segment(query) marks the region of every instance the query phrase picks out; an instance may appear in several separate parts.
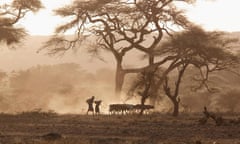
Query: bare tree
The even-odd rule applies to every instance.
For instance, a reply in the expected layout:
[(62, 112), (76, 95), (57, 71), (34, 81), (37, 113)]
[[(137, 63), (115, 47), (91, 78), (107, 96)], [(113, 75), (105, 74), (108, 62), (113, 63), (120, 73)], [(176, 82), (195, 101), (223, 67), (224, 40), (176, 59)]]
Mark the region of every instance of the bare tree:
[[(161, 41), (164, 34), (170, 34), (172, 31), (170, 25), (180, 26), (184, 27), (188, 25), (188, 20), (184, 17), (183, 12), (176, 7), (176, 2), (192, 3), (193, 0), (133, 0), (134, 1), (126, 0), (96, 0), (94, 1), (74, 1), (72, 4), (56, 10), (56, 14), (66, 18), (71, 18), (68, 22), (56, 28), (56, 35), (46, 43), (43, 49), (47, 49), (49, 54), (64, 54), (64, 52), (70, 49), (75, 49), (81, 47), (81, 43), (90, 35), (95, 35), (96, 42), (96, 46), (91, 47), (91, 52), (98, 55), (100, 50), (103, 49), (111, 52), (116, 60), (115, 88), (116, 94), (120, 93), (122, 89), (125, 74), (130, 73), (135, 73), (143, 71), (150, 67), (147, 66), (136, 69), (124, 68), (122, 64), (124, 56), (129, 52), (135, 50), (141, 51), (147, 55), (149, 63), (151, 66), (155, 67), (164, 63), (170, 58), (168, 57), (156, 63), (154, 56), (154, 50)], [(71, 29), (75, 29), (75, 34), (74, 38), (70, 40), (63, 37), (62, 34)]]
[(44, 8), (43, 7), (40, 0), (13, 0), (11, 4), (5, 3), (7, 4), (0, 5), (0, 42), (3, 42), (7, 44), (8, 45), (15, 43), (19, 43), (22, 38), (27, 34), (24, 28), (17, 27), (16, 25), (19, 21), (21, 19), (25, 17), (27, 13), (32, 12), (37, 12), (40, 8)]

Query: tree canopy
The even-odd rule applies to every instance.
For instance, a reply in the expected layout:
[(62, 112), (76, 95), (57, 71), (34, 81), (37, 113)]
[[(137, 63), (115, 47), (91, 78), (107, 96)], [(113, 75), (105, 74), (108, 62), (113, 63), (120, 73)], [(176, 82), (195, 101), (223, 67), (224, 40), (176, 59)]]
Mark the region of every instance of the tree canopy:
[(177, 67), (183, 64), (189, 64), (199, 69), (200, 74), (200, 78), (195, 78), (201, 83), (200, 87), (206, 86), (206, 82), (208, 78), (208, 74), (215, 71), (226, 70), (236, 66), (239, 64), (239, 58), (236, 53), (233, 53), (230, 48), (231, 48), (231, 44), (235, 43), (239, 39), (227, 38), (225, 37), (223, 32), (215, 32), (217, 31), (208, 32), (197, 26), (192, 26), (187, 30), (182, 32), (178, 32), (161, 45), (160, 45), (158, 50), (156, 50), (156, 54), (162, 57), (171, 56), (172, 62), (170, 68), (175, 66)]
[(0, 42), (6, 43), (8, 45), (15, 43), (19, 43), (22, 38), (27, 34), (25, 29), (16, 25), (21, 19), (25, 17), (27, 13), (32, 12), (36, 12), (43, 7), (40, 0), (13, 0), (11, 4), (5, 3), (7, 4), (0, 5)]
[[(149, 71), (146, 73), (141, 73), (145, 79), (138, 79), (136, 83), (130, 89), (130, 91), (138, 90), (139, 85), (144, 85), (144, 91), (148, 91), (145, 95), (146, 99), (147, 97), (152, 96), (159, 91), (161, 85), (163, 85), (163, 89), (167, 97), (173, 102), (174, 106), (174, 110), (173, 115), (177, 116), (179, 107), (180, 100), (179, 95), (181, 82), (186, 70), (191, 66), (199, 70), (199, 75), (193, 79), (201, 84), (194, 90), (205, 87), (209, 91), (213, 92), (214, 89), (208, 87), (207, 83), (209, 78), (209, 73), (222, 70), (227, 70), (238, 65), (239, 61), (237, 54), (231, 52), (230, 45), (238, 40), (224, 37), (224, 33), (220, 32), (209, 32), (204, 30), (197, 26), (191, 26), (185, 30), (174, 34), (161, 43), (158, 48), (154, 52), (155, 56), (167, 61), (162, 65), (157, 65), (159, 70), (162, 72), (153, 71)], [(176, 76), (171, 76), (169, 75), (174, 72)], [(172, 79), (172, 83), (168, 82)], [(152, 74), (152, 77), (147, 76)]]
[[(75, 1), (71, 4), (55, 10), (56, 14), (61, 16), (68, 21), (56, 28), (56, 35), (51, 38), (44, 46), (43, 49), (47, 49), (48, 54), (63, 54), (70, 49), (76, 49), (82, 47), (82, 42), (90, 36), (95, 35), (94, 40), (92, 40), (93, 45), (90, 46), (91, 52), (98, 56), (102, 49), (111, 52), (116, 60), (116, 92), (120, 93), (123, 83), (125, 74), (130, 73), (134, 73), (145, 70), (145, 67), (138, 69), (123, 68), (123, 58), (126, 54), (135, 50), (145, 53), (148, 57), (149, 65), (151, 65), (155, 62), (153, 52), (160, 42), (164, 34), (170, 34), (172, 31), (172, 26), (182, 28), (187, 27), (190, 23), (184, 15), (183, 11), (178, 8), (176, 4), (177, 2), (186, 3), (192, 3), (195, 1), (189, 0), (132, 0), (134, 1), (126, 0), (106, 0), (102, 1), (98, 0), (93, 1)], [(70, 30), (74, 30), (75, 34), (71, 39), (65, 38), (63, 34)], [(158, 65), (165, 63), (159, 61)]]

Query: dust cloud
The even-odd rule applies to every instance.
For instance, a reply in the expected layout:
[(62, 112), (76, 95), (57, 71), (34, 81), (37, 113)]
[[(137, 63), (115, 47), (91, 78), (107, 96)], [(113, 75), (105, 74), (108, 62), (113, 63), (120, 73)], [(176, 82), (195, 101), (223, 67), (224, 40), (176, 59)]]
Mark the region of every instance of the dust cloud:
[[(116, 97), (114, 94), (114, 69), (103, 68), (93, 72), (90, 72), (83, 69), (77, 64), (73, 63), (63, 63), (65, 64), (47, 65), (40, 65), (32, 67), (26, 70), (17, 71), (13, 71), (9, 73), (4, 72), (0, 72), (0, 112), (5, 113), (17, 113), (29, 111), (33, 111), (40, 108), (43, 111), (48, 111), (50, 110), (62, 114), (70, 113), (75, 114), (85, 114), (87, 110), (87, 105), (86, 100), (92, 96), (95, 96), (95, 100), (102, 100), (101, 109), (101, 113), (108, 113), (109, 104), (120, 103), (135, 104), (140, 103), (140, 97), (136, 95), (131, 97), (126, 94), (129, 87), (134, 78), (134, 76), (127, 77), (121, 97)], [(190, 75), (194, 75), (194, 71), (190, 71), (184, 79), (181, 87), (180, 94), (181, 101), (180, 106), (180, 112), (201, 112), (203, 107), (206, 106), (211, 110), (221, 112), (239, 112), (240, 110), (239, 104), (240, 100), (240, 89), (236, 86), (240, 84), (240, 80), (227, 73), (223, 73), (215, 74), (209, 78), (215, 82), (209, 84), (212, 86), (218, 87), (219, 91), (215, 93), (211, 93), (202, 90), (197, 92), (191, 91), (190, 87), (195, 84), (191, 80)], [(172, 103), (164, 94), (160, 92), (159, 99), (151, 99), (146, 103), (155, 105), (155, 111), (169, 113), (172, 111)]]
[(24, 111), (32, 111), (36, 109), (41, 109), (44, 111), (52, 110), (58, 113), (85, 113), (87, 106), (86, 99), (94, 95), (96, 98), (96, 100), (102, 100), (103, 102), (102, 107), (103, 109), (107, 107), (109, 102), (119, 101), (113, 96), (114, 84), (114, 70), (100, 69), (95, 72), (91, 73), (84, 71), (79, 65), (72, 63), (68, 63), (66, 64), (48, 65), (36, 66), (23, 71), (17, 71), (9, 73), (1, 79), (0, 102), (0, 111), (6, 113), (16, 113)]

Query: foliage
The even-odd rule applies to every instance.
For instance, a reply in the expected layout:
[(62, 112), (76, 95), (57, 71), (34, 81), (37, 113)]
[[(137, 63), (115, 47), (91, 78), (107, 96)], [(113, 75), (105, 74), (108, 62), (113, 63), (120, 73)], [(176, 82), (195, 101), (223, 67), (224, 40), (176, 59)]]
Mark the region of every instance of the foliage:
[(220, 32), (206, 32), (201, 28), (196, 26), (192, 26), (187, 30), (176, 34), (171, 37), (167, 41), (160, 45), (158, 50), (156, 50), (156, 54), (163, 57), (172, 56), (172, 60), (171, 67), (177, 67), (182, 64), (189, 64), (193, 66), (198, 69), (199, 69), (199, 73), (200, 77), (195, 77), (195, 80), (200, 82), (199, 89), (203, 86), (207, 87), (206, 82), (207, 82), (209, 73), (211, 72), (229, 69), (233, 67), (236, 67), (239, 62), (239, 58), (236, 54), (232, 53), (230, 48), (232, 43), (236, 43), (237, 39), (228, 38), (224, 37), (224, 33)]
[[(56, 34), (44, 45), (43, 49), (47, 49), (50, 54), (61, 54), (70, 49), (80, 48), (82, 42), (89, 38), (90, 35), (94, 35), (95, 51), (91, 48), (91, 52), (99, 53), (98, 49), (103, 49), (112, 53), (116, 61), (116, 73), (115, 82), (117, 95), (121, 89), (124, 82), (124, 76), (129, 73), (138, 73), (155, 70), (159, 67), (167, 67), (158, 77), (157, 84), (160, 85), (165, 81), (165, 91), (174, 101), (178, 98), (180, 83), (185, 70), (190, 66), (197, 68), (200, 76), (195, 79), (200, 82), (200, 87), (204, 86), (210, 91), (207, 85), (208, 76), (210, 72), (224, 70), (234, 66), (238, 63), (238, 59), (234, 54), (229, 51), (229, 45), (235, 40), (223, 38), (222, 33), (216, 32), (207, 32), (200, 28), (194, 25), (184, 16), (184, 12), (178, 8), (176, 3), (180, 2), (185, 3), (192, 3), (195, 1), (183, 0), (135, 0), (131, 1), (125, 0), (103, 0), (105, 1), (96, 0), (94, 1), (74, 1), (71, 5), (65, 6), (56, 10), (56, 14), (61, 16), (68, 21), (56, 28)], [(148, 65), (137, 68), (126, 68), (123, 66), (124, 56), (135, 50), (144, 53), (148, 59)], [(151, 85), (154, 78), (153, 73), (145, 73), (145, 79), (144, 75), (141, 82), (145, 87), (142, 93), (142, 103), (150, 94)], [(174, 92), (169, 88), (167, 80), (168, 75), (176, 70), (180, 73), (176, 81)], [(72, 39), (67, 39), (62, 35), (69, 31), (74, 29), (75, 33)], [(161, 44), (162, 38), (167, 33), (170, 37), (165, 43)], [(173, 27), (178, 27), (178, 30), (186, 29), (187, 31), (173, 32)]]
[(19, 43), (21, 39), (19, 38), (24, 38), (22, 37), (26, 36), (26, 33), (24, 29), (23, 28), (19, 28), (5, 27), (0, 27), (0, 42), (7, 43), (5, 44), (9, 45), (13, 43)]
[[(61, 16), (68, 20), (66, 24), (61, 25), (55, 29), (57, 35), (53, 37), (52, 41), (58, 37), (58, 34), (65, 33), (66, 31), (74, 29), (76, 33), (76, 37), (69, 41), (69, 43), (77, 42), (81, 41), (87, 37), (84, 36), (88, 35), (93, 34), (99, 37), (97, 44), (99, 47), (110, 50), (115, 56), (118, 52), (121, 55), (123, 55), (128, 51), (136, 48), (142, 51), (149, 53), (148, 47), (141, 45), (147, 36), (152, 37), (154, 40), (150, 47), (154, 47), (160, 40), (162, 36), (162, 32), (172, 30), (167, 26), (173, 24), (171, 25), (185, 26), (190, 22), (184, 17), (183, 12), (179, 10), (175, 5), (175, 0), (170, 0), (164, 1), (160, 0), (154, 1), (156, 0), (145, 1), (147, 0), (138, 0), (130, 1), (126, 0), (122, 1), (116, 0), (107, 0), (103, 1), (97, 0), (92, 1), (75, 1), (71, 4), (55, 10), (56, 14)], [(51, 47), (56, 50), (55, 53), (67, 50), (74, 47), (73, 45), (69, 45), (64, 48), (56, 49), (55, 45), (59, 43), (59, 39), (54, 43), (48, 43), (43, 47)], [(129, 44), (125, 45), (127, 46), (117, 47), (115, 46), (124, 42)], [(193, 1), (184, 0), (180, 2), (192, 3)], [(130, 44), (130, 46), (126, 45)]]
[[(116, 61), (115, 91), (118, 96), (120, 94), (124, 81), (125, 75), (129, 73), (137, 73), (145, 70), (147, 67), (143, 67), (136, 69), (124, 68), (123, 63), (126, 54), (135, 50), (145, 53), (149, 59), (149, 65), (152, 65), (154, 61), (153, 51), (161, 41), (163, 36), (165, 33), (169, 34), (172, 32), (170, 27), (174, 26), (183, 28), (187, 27), (190, 23), (184, 15), (183, 11), (179, 10), (176, 5), (177, 2), (187, 3), (191, 3), (194, 1), (184, 0), (180, 1), (176, 0), (135, 0), (131, 1), (127, 0), (106, 0), (102, 1), (98, 0), (92, 1), (75, 1), (71, 4), (55, 10), (56, 14), (65, 18), (68, 21), (56, 28), (56, 34), (44, 45), (42, 49), (46, 49), (50, 55), (55, 54), (64, 54), (64, 52), (70, 49), (74, 49), (81, 48), (82, 42), (87, 40), (92, 35), (94, 35), (94, 40), (92, 40), (90, 48), (92, 53), (99, 58), (100, 50), (101, 49), (111, 52)], [(74, 37), (70, 40), (62, 37), (63, 34), (70, 30), (74, 30)], [(159, 65), (165, 63), (166, 59), (156, 64)]]
[[(155, 55), (167, 60), (168, 63), (165, 64), (162, 72), (157, 77), (153, 77), (153, 81), (157, 81), (158, 87), (155, 87), (155, 91), (159, 91), (161, 85), (163, 84), (163, 89), (166, 95), (171, 100), (174, 105), (174, 110), (173, 115), (178, 115), (179, 104), (180, 102), (179, 94), (181, 82), (186, 70), (193, 67), (199, 70), (199, 73), (197, 77), (194, 77), (194, 80), (200, 82), (199, 86), (194, 90), (204, 87), (209, 91), (213, 92), (217, 89), (213, 89), (209, 88), (207, 83), (209, 78), (209, 74), (216, 71), (225, 70), (236, 66), (239, 62), (238, 57), (233, 53), (229, 50), (229, 46), (237, 40), (233, 39), (228, 39), (223, 37), (223, 33), (217, 32), (207, 32), (199, 27), (195, 26), (191, 26), (185, 31), (179, 32), (171, 36), (154, 51)], [(170, 84), (169, 79), (171, 73), (177, 73), (177, 77), (171, 77), (174, 84)], [(137, 82), (137, 85), (141, 85), (141, 83), (145, 83), (149, 82), (143, 79)], [(136, 87), (135, 84), (133, 84), (133, 87)], [(151, 85), (154, 86), (154, 84)]]
[(26, 32), (24, 28), (20, 28), (16, 26), (20, 19), (23, 19), (26, 15), (27, 13), (32, 12), (36, 12), (43, 7), (40, 0), (13, 0), (11, 4), (5, 3), (7, 4), (0, 5), (0, 42), (6, 43), (8, 45), (16, 43), (19, 43), (22, 38), (26, 35)]
[[(162, 99), (161, 94), (162, 93), (160, 89), (160, 86), (162, 86), (158, 83), (161, 78), (160, 76), (162, 75), (163, 70), (159, 68), (155, 71), (151, 73), (153, 73), (153, 77), (151, 81), (150, 81), (149, 72), (150, 71), (145, 71), (137, 74), (136, 76), (132, 78), (133, 80), (130, 85), (128, 89), (127, 90), (128, 96), (127, 100), (132, 98), (134, 96), (138, 96), (142, 97), (141, 93), (142, 94), (146, 88), (148, 84), (150, 85), (149, 91), (147, 95), (150, 100), (154, 102), (153, 104), (155, 104), (161, 100)], [(148, 82), (152, 82), (150, 83)]]

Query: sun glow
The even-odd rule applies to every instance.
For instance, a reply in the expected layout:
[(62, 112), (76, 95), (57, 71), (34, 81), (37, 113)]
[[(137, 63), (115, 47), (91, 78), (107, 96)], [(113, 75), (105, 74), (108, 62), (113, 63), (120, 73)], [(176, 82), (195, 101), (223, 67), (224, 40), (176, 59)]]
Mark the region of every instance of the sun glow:
[(54, 34), (55, 27), (62, 23), (63, 21), (61, 17), (55, 15), (53, 11), (53, 10), (63, 6), (71, 3), (71, 0), (41, 0), (45, 8), (36, 13), (29, 13), (27, 17), (26, 17), (21, 21), (21, 25), (25, 27), (30, 34), (35, 35), (49, 35)]
[[(239, 15), (240, 11), (239, 7), (240, 1), (234, 0), (199, 0), (192, 6), (183, 6), (186, 10), (186, 14), (189, 18), (193, 22), (204, 27), (205, 29), (210, 30), (235, 31), (240, 31), (240, 22)], [(30, 34), (35, 35), (49, 35), (54, 34), (55, 27), (63, 23), (63, 19), (61, 17), (55, 16), (52, 10), (63, 6), (71, 3), (71, 0), (41, 0), (45, 8), (34, 14), (30, 13), (21, 21), (20, 25), (25, 27)], [(0, 1), (0, 4), (8, 2), (11, 0)]]
[(239, 14), (240, 10), (239, 7), (240, 1), (232, 0), (208, 0), (210, 1), (204, 0), (198, 0), (196, 4), (190, 8), (189, 9), (187, 13), (188, 17), (194, 22), (201, 25), (208, 30), (214, 30), (233, 31), (240, 31), (240, 23)]

